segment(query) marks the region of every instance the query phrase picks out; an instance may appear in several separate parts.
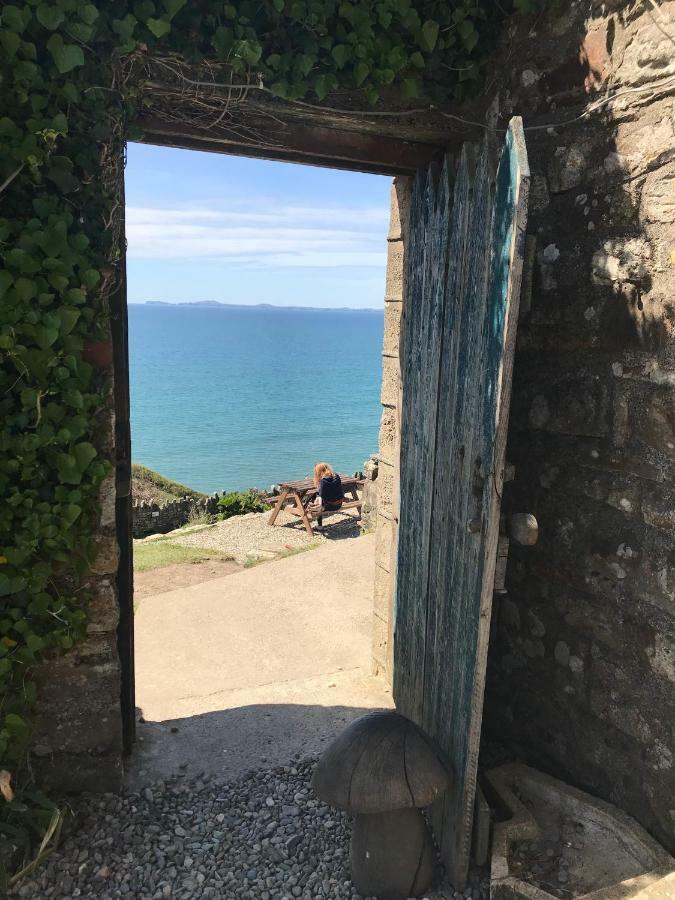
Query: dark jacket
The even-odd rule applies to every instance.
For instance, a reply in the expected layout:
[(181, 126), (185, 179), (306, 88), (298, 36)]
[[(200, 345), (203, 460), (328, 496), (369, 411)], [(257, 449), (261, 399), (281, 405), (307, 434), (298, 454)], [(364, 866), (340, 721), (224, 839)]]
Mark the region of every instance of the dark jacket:
[(335, 474), (335, 476), (323, 477), (318, 488), (318, 496), (321, 498), (323, 506), (328, 507), (333, 505), (338, 506), (344, 498), (344, 493), (339, 475)]

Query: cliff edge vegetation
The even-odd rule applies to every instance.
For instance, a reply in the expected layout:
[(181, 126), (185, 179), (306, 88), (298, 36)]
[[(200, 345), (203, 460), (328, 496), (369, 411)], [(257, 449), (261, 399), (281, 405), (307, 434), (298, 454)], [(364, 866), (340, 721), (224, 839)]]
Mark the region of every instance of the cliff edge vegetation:
[(132, 468), (132, 496), (135, 501), (155, 502), (159, 504), (187, 497), (194, 499), (199, 499), (207, 496), (202, 493), (170, 479), (140, 464), (133, 463)]

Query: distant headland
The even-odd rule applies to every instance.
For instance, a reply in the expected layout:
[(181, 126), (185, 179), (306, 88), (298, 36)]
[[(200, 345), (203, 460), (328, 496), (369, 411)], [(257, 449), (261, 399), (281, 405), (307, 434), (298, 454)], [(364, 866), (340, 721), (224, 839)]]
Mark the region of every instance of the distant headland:
[(215, 300), (170, 302), (158, 300), (150, 300), (142, 302), (133, 302), (128, 305), (160, 306), (165, 307), (184, 307), (242, 309), (275, 310), (318, 311), (374, 312), (383, 313), (383, 308), (326, 307), (322, 307), (291, 305), (280, 305), (267, 303), (245, 304), (227, 303)]

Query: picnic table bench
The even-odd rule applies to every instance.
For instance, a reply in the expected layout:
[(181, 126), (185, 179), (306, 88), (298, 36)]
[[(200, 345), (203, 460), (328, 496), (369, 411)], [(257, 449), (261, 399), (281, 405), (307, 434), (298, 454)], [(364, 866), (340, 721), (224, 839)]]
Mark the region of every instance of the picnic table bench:
[[(321, 526), (323, 517), (349, 509), (357, 509), (357, 518), (360, 518), (362, 502), (358, 495), (358, 489), (363, 487), (365, 480), (340, 474), (345, 498), (339, 510), (311, 510), (306, 508), (306, 504), (317, 495), (317, 490), (311, 478), (296, 481), (284, 482), (280, 484), (280, 492), (277, 496), (265, 498), (267, 502), (275, 504), (269, 520), (269, 525), (274, 525), (280, 511), (286, 506), (290, 513), (301, 518), (308, 533), (312, 536), (313, 532), (311, 521), (315, 517)], [(348, 493), (352, 499), (347, 499)]]

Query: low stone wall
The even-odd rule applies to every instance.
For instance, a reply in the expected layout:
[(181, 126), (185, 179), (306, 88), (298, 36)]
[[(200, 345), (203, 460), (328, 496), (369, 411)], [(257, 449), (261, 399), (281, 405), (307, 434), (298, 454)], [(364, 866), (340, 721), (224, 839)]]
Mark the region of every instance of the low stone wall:
[(164, 534), (181, 527), (198, 517), (216, 514), (219, 495), (215, 493), (213, 496), (197, 499), (188, 497), (163, 504), (150, 503), (143, 501), (134, 503), (132, 514), (132, 529), (134, 538), (141, 538), (153, 534)]

